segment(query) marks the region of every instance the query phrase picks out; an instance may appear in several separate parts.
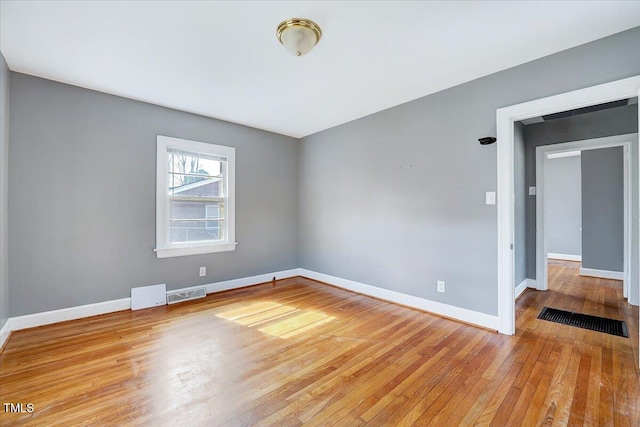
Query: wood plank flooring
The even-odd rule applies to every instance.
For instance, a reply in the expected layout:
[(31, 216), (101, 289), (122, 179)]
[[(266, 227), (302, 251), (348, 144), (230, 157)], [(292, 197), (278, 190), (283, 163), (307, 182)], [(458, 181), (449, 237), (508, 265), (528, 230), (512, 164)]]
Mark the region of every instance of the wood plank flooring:
[(198, 301), (134, 312), (126, 311), (15, 332), (0, 355), (0, 402), (34, 404), (33, 413), (6, 413), (0, 408), (0, 425), (97, 425), (210, 426), (383, 425), (398, 426), (421, 425), (449, 426), (466, 425), (526, 426), (549, 425), (640, 425), (640, 389), (636, 367), (637, 341), (538, 320), (536, 316), (544, 305), (627, 320), (632, 337), (638, 337), (638, 312), (622, 301), (620, 281), (578, 277), (578, 263), (551, 262), (549, 292), (528, 291), (517, 302), (517, 335), (510, 337), (345, 291), (301, 277), (212, 295)]

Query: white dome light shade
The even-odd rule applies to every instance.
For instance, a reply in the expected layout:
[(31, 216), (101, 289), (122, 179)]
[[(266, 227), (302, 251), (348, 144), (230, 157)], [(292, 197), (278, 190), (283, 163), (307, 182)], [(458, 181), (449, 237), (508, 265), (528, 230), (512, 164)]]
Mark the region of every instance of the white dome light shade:
[(306, 54), (314, 47), (317, 42), (316, 36), (312, 31), (304, 27), (297, 27), (289, 27), (284, 30), (281, 36), (281, 41), (285, 48), (292, 54), (296, 56), (301, 56)]
[(312, 21), (301, 18), (294, 18), (283, 21), (277, 28), (277, 36), (279, 40), (290, 53), (295, 56), (301, 56), (306, 54), (317, 44), (320, 39), (322, 34), (319, 26)]

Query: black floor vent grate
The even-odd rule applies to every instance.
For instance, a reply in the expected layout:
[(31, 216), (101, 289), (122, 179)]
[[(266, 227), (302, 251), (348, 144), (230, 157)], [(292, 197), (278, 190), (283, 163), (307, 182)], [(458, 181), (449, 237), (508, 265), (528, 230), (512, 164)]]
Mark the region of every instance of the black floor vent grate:
[(538, 318), (544, 320), (582, 328), (628, 338), (629, 337), (626, 323), (622, 321), (577, 313), (575, 313), (546, 307), (545, 306), (538, 316)]

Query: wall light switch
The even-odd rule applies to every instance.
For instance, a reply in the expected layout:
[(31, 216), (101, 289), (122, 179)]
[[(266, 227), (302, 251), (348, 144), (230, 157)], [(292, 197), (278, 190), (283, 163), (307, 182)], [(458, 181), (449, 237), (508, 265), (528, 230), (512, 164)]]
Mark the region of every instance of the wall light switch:
[(486, 192), (486, 205), (495, 205), (496, 203), (496, 192)]
[(531, 196), (536, 195), (536, 187), (534, 186), (530, 186), (529, 189), (529, 195)]

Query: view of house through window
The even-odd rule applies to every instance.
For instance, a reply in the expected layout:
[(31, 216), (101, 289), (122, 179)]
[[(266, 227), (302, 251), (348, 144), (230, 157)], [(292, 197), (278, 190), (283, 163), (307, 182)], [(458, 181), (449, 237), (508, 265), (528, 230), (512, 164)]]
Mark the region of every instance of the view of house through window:
[(158, 135), (156, 218), (157, 232), (157, 242), (155, 250), (159, 258), (235, 250), (234, 210), (235, 204), (235, 148)]
[(193, 242), (224, 239), (224, 196), (223, 170), (225, 166), (225, 159), (213, 156), (186, 152), (170, 149), (167, 153), (170, 207), (169, 230), (169, 239), (171, 243), (188, 242)]

